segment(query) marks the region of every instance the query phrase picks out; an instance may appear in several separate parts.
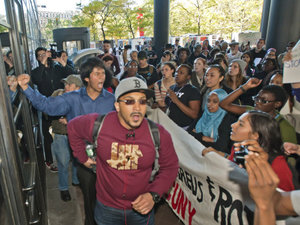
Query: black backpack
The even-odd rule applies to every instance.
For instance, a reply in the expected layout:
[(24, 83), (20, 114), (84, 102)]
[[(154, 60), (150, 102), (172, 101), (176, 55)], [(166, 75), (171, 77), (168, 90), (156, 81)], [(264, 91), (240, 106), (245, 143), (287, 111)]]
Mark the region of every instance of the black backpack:
[[(158, 126), (152, 121), (147, 119), (148, 125), (150, 131), (151, 137), (153, 141), (155, 148), (155, 159), (152, 170), (151, 175), (149, 180), (150, 184), (154, 179), (155, 177), (158, 173), (160, 167), (159, 164), (158, 160), (159, 158), (160, 138)], [(106, 115), (99, 115), (95, 121), (94, 124), (92, 135), (93, 139), (93, 144), (92, 142), (93, 148), (94, 149), (98, 148), (97, 147), (97, 139), (101, 130), (103, 123), (104, 119)]]

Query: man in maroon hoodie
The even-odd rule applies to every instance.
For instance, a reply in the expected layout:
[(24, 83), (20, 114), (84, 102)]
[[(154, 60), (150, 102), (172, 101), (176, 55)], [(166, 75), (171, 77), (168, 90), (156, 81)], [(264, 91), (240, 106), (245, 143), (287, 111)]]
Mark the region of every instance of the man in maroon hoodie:
[(123, 79), (116, 89), (115, 96), (116, 100), (115, 104), (116, 112), (107, 113), (97, 140), (97, 157), (96, 162), (87, 156), (85, 149), (86, 141), (92, 142), (92, 133), (94, 122), (99, 114), (91, 114), (77, 117), (69, 122), (68, 127), (69, 140), (75, 156), (81, 163), (90, 168), (92, 164), (96, 164), (96, 174), (97, 178), (96, 183), (97, 201), (95, 209), (95, 219), (98, 225), (140, 225), (145, 224), (154, 225), (154, 213), (153, 206), (170, 188), (176, 177), (178, 169), (178, 159), (176, 155), (170, 134), (161, 126), (157, 124), (160, 137), (159, 160), (160, 170), (152, 182), (149, 182), (152, 170), (156, 152), (147, 120), (145, 118), (147, 103), (147, 99), (153, 96), (153, 91), (148, 89), (146, 83), (142, 80), (135, 77)]

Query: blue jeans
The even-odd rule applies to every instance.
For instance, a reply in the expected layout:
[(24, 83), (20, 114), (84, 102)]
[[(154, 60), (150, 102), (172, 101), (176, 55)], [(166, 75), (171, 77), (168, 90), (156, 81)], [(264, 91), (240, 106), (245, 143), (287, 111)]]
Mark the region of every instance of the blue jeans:
[(151, 210), (147, 215), (143, 215), (133, 210), (123, 210), (117, 209), (103, 205), (102, 203), (97, 200), (94, 214), (97, 225), (154, 225), (154, 209)]
[(69, 173), (68, 171), (70, 159), (70, 150), (68, 140), (68, 136), (66, 135), (54, 134), (54, 138), (53, 142), (51, 146), (52, 147), (52, 151), (56, 157), (58, 169), (59, 187), (60, 192), (61, 191), (68, 190), (68, 179)]

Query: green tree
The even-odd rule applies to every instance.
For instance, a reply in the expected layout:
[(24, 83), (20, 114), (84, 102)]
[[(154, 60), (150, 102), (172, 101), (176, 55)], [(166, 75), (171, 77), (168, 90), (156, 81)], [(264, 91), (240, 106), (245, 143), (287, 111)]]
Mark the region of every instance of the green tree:
[(122, 39), (128, 36), (128, 33), (126, 29), (123, 29), (127, 27), (126, 26), (125, 22), (122, 18), (120, 14), (114, 14), (107, 18), (106, 32), (106, 36), (107, 36), (111, 39)]
[(86, 18), (81, 14), (79, 14), (72, 17), (72, 26), (75, 27), (82, 27), (86, 26)]
[(192, 33), (196, 33), (200, 36), (201, 32), (202, 23), (201, 23), (204, 12), (205, 11), (217, 5), (215, 0), (188, 0), (190, 1), (181, 2), (177, 3), (177, 6), (175, 5), (174, 7), (180, 7), (185, 13), (189, 19), (190, 31), (189, 33), (194, 32)]
[(100, 3), (98, 1), (94, 1), (92, 2), (86, 6), (85, 5), (82, 9), (82, 12), (83, 20), (79, 20), (79, 18), (77, 19), (77, 23), (83, 22), (83, 25), (89, 27), (90, 29), (91, 36), (93, 41), (99, 40), (99, 38), (97, 24), (99, 21), (98, 16), (99, 10), (100, 12), (101, 7)]
[(48, 19), (47, 24), (43, 30), (41, 31), (43, 36), (47, 43), (48, 44), (53, 42), (53, 30), (59, 28), (71, 27), (72, 25), (72, 20), (61, 19), (57, 17), (58, 18), (52, 19)]
[(131, 38), (135, 38), (135, 32), (137, 31), (138, 27), (137, 14), (138, 16), (138, 8), (136, 7), (133, 8), (132, 5), (135, 4), (135, 1), (126, 1), (121, 10), (122, 18), (124, 21), (124, 25), (126, 26), (128, 33), (132, 34), (131, 35)]
[[(247, 30), (259, 31), (263, 0), (187, 0), (183, 1), (179, 0), (170, 0), (170, 35), (174, 36), (178, 36), (190, 33), (201, 35), (214, 34), (219, 34), (226, 38), (230, 38), (232, 32), (239, 32)], [(85, 26), (90, 27), (91, 37), (94, 41), (107, 38), (135, 38), (139, 27), (144, 28), (144, 36), (153, 36), (154, 20), (154, 0), (144, 0), (141, 4), (136, 6), (135, 0), (94, 0), (82, 9), (81, 15), (73, 17), (72, 26)], [(143, 19), (138, 21), (137, 17), (139, 13), (143, 13)]]
[(182, 1), (175, 0), (171, 1), (170, 20), (170, 34), (174, 36), (190, 33), (194, 33), (199, 35), (212, 34), (219, 34), (226, 38), (230, 38), (232, 32), (239, 32), (248, 30), (257, 31), (259, 30), (263, 0), (210, 0), (190, 0)]

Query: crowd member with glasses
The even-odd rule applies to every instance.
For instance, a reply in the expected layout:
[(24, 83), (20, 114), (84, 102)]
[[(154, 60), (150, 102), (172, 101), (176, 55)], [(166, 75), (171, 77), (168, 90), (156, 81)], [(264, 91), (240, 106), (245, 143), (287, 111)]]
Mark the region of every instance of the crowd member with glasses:
[(254, 107), (245, 105), (238, 105), (233, 103), (238, 97), (252, 88), (259, 86), (262, 81), (256, 78), (250, 78), (246, 83), (242, 85), (237, 89), (229, 94), (220, 104), (221, 107), (226, 110), (235, 114), (240, 115), (246, 112), (254, 109), (259, 110), (265, 112), (269, 114), (278, 121), (280, 128), (282, 140), (285, 142), (297, 143), (296, 135), (295, 130), (288, 121), (284, 119), (282, 115), (280, 115), (279, 110), (283, 107), (287, 100), (287, 95), (285, 91), (282, 87), (275, 85), (269, 85), (262, 88), (256, 96), (253, 96), (254, 103)]
[(96, 164), (96, 174), (97, 178), (96, 183), (96, 196), (95, 219), (98, 225), (121, 225), (125, 224), (132, 225), (154, 225), (154, 212), (153, 207), (165, 193), (167, 193), (175, 179), (178, 171), (178, 159), (172, 141), (170, 134), (161, 126), (157, 125), (160, 137), (159, 160), (159, 171), (152, 182), (149, 181), (155, 157), (155, 148), (152, 140), (148, 122), (145, 118), (148, 98), (153, 97), (153, 91), (148, 88), (146, 82), (136, 77), (130, 77), (122, 80), (116, 89), (115, 96), (116, 101), (115, 104), (116, 112), (109, 113), (105, 116), (97, 141), (97, 157), (95, 161), (88, 157), (85, 151), (86, 140), (92, 141), (92, 132), (94, 123), (99, 114), (91, 114), (78, 117), (72, 120), (68, 125), (68, 133), (71, 146), (75, 155), (83, 165), (90, 168), (92, 164)]
[(120, 80), (124, 80), (122, 79), (132, 77), (137, 77), (145, 81), (145, 78), (137, 73), (138, 69), (138, 62), (134, 60), (132, 60), (128, 62), (125, 66), (124, 70), (125, 70), (121, 77), (120, 76)]
[[(47, 97), (42, 95), (37, 91), (32, 89), (28, 84), (30, 81), (30, 76), (26, 74), (22, 74), (18, 76), (18, 83), (26, 97), (30, 100), (35, 108), (52, 116), (65, 116), (68, 122), (72, 119), (78, 116), (93, 113), (105, 114), (114, 110), (114, 95), (108, 92), (105, 88), (110, 86), (111, 82), (112, 74), (108, 72), (102, 60), (97, 57), (93, 57), (88, 59), (81, 64), (80, 71), (81, 79), (85, 87), (83, 87), (77, 91), (65, 93), (56, 97)], [(94, 211), (96, 195), (95, 183), (96, 179), (95, 174), (84, 166), (80, 164), (77, 169), (77, 173), (84, 199), (85, 219), (85, 225), (95, 225), (94, 216)]]

